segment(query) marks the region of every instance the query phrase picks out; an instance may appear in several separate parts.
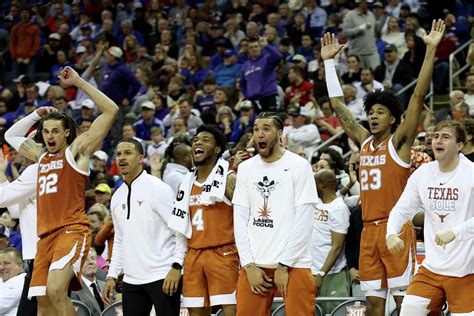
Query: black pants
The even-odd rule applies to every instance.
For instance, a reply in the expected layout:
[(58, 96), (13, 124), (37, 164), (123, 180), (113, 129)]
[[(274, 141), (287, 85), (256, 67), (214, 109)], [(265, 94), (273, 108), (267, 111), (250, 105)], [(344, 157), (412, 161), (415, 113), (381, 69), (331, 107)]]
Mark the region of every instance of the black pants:
[(123, 282), (123, 296), (122, 300), (123, 304), (123, 316), (149, 316), (153, 305), (155, 308), (156, 316), (179, 316), (180, 308), (180, 300), (182, 285), (182, 280), (179, 285), (178, 290), (173, 296), (168, 296), (163, 292), (162, 288), (164, 280), (163, 279), (154, 282), (140, 285), (134, 285)]
[(271, 95), (258, 99), (260, 100), (256, 100), (257, 106), (256, 112), (258, 113), (263, 112), (278, 112), (278, 104), (277, 95)]
[(37, 316), (37, 302), (36, 297), (32, 297), (29, 301), (28, 297), (29, 286), (31, 281), (34, 264), (34, 260), (32, 259), (30, 260), (25, 260), (25, 269), (26, 275), (18, 310), (17, 312), (17, 316)]

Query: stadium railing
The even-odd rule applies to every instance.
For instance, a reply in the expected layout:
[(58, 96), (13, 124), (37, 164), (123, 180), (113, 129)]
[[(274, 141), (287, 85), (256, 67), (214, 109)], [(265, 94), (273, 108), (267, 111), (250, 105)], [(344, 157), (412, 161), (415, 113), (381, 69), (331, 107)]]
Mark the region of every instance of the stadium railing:
[[(470, 67), (469, 63), (464, 65), (460, 67), (460, 69), (455, 72), (454, 71), (454, 64), (456, 55), (457, 55), (465, 50), (466, 50), (473, 41), (472, 39), (471, 39), (459, 47), (452, 53), (449, 56), (449, 92), (453, 92), (454, 85), (453, 83), (455, 78), (459, 77), (459, 75), (463, 73), (466, 69)], [(466, 55), (467, 57), (467, 53), (466, 51)]]

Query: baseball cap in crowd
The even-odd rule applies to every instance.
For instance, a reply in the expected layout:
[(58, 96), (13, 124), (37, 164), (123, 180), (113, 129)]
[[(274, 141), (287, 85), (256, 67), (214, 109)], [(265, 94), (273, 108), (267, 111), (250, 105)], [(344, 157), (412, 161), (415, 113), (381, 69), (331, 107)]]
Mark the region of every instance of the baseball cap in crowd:
[(156, 108), (154, 103), (150, 101), (146, 101), (142, 103), (141, 108), (145, 108), (155, 110)]
[(24, 75), (20, 75), (12, 81), (15, 83), (20, 83), (27, 84), (31, 82), (31, 81), (28, 76), (23, 74)]
[(227, 49), (228, 50), (225, 50), (223, 55), (225, 56), (223, 57), (230, 57), (235, 55), (235, 52), (231, 49)]
[(384, 51), (385, 52), (390, 52), (397, 51), (397, 47), (393, 44), (389, 44), (385, 46)]
[(92, 29), (91, 25), (87, 24), (85, 24), (81, 26), (80, 29), (83, 30), (92, 30)]
[(14, 19), (13, 18), (11, 15), (8, 15), (3, 18), (4, 21), (13, 22)]
[(245, 110), (252, 109), (253, 107), (253, 105), (251, 101), (249, 100), (246, 100), (242, 101), (242, 102), (240, 106), (240, 110)]
[(59, 33), (51, 33), (48, 38), (48, 39), (53, 40), (59, 40), (57, 41), (61, 40), (61, 37)]
[(86, 99), (81, 103), (81, 107), (85, 107), (89, 109), (94, 109), (95, 107), (95, 106), (94, 102), (90, 99)]
[(122, 58), (123, 54), (122, 50), (118, 47), (117, 46), (113, 46), (108, 49), (108, 53), (113, 56), (119, 59)]
[(378, 1), (374, 3), (374, 7), (377, 7), (384, 8), (384, 4), (382, 2)]
[(87, 48), (81, 45), (82, 46), (78, 46), (76, 49), (76, 53), (79, 54), (87, 52)]
[(98, 159), (106, 162), (108, 160), (108, 156), (104, 151), (100, 150), (96, 151), (95, 151), (92, 156), (93, 158), (97, 158)]
[(292, 61), (293, 62), (302, 62), (306, 63), (306, 59), (303, 55), (299, 54), (297, 54), (293, 56)]
[(105, 183), (101, 183), (95, 187), (94, 192), (98, 192), (103, 193), (112, 194), (112, 189), (106, 184)]

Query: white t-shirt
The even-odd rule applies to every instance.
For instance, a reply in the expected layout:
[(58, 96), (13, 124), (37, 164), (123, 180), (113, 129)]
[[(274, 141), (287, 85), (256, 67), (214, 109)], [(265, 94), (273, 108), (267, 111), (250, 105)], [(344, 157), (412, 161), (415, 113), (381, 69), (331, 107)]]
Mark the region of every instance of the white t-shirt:
[[(245, 228), (235, 224), (235, 231), (237, 247), (241, 244), (239, 235), (244, 235), (249, 241), (252, 258), (258, 266), (267, 267), (275, 267), (284, 255), (285, 251), (300, 254), (291, 266), (301, 268), (311, 268), (311, 258), (309, 248), (309, 243), (311, 236), (311, 226), (308, 230), (293, 226), (293, 222), (297, 225), (312, 224), (313, 216), (311, 211), (297, 213), (298, 208), (307, 205), (314, 207), (317, 202), (317, 192), (311, 167), (305, 159), (286, 150), (284, 154), (279, 160), (272, 163), (265, 163), (259, 155), (243, 162), (238, 166), (237, 181), (232, 203), (237, 206), (249, 209), (248, 221)], [(308, 236), (297, 236), (299, 230), (307, 232)], [(293, 249), (287, 250), (287, 243), (292, 245)], [(299, 242), (293, 243), (297, 238)], [(234, 207), (234, 218), (236, 216)], [(294, 215), (299, 213), (299, 217)], [(243, 264), (247, 263), (241, 260)]]
[[(341, 197), (339, 197), (329, 203), (321, 203), (316, 206), (315, 211), (314, 223), (311, 244), (312, 267), (311, 267), (313, 275), (320, 271), (324, 264), (332, 246), (331, 236), (331, 232), (346, 234), (349, 227), (349, 222), (350, 212)], [(346, 258), (343, 249), (334, 264), (328, 272), (328, 274), (339, 273), (346, 265)]]
[[(465, 158), (461, 158), (457, 167), (452, 172), (440, 172), (437, 160), (423, 165), (414, 172), (409, 179), (402, 195), (390, 214), (387, 230), (387, 236), (398, 233), (405, 222), (411, 220), (416, 213), (420, 206), (425, 210), (424, 231), (425, 253), (425, 260), (421, 264), (431, 271), (438, 274), (456, 277), (461, 277), (474, 273), (474, 164)], [(451, 229), (455, 235), (455, 239), (444, 247), (435, 244), (435, 233)]]
[(16, 316), (17, 312), (20, 301), (25, 279), (26, 273), (23, 273), (11, 278), (5, 282), (0, 282), (0, 315), (5, 316)]

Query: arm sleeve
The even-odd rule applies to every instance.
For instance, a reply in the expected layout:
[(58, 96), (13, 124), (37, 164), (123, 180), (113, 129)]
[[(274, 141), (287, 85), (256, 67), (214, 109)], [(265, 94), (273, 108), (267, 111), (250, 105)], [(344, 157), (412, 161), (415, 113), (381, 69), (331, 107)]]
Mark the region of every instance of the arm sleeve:
[(112, 256), (107, 277), (117, 278), (120, 273), (122, 273), (123, 269), (122, 246), (122, 229), (120, 219), (115, 216), (115, 212), (111, 212), (112, 214), (115, 232), (112, 252)]
[(310, 244), (313, 226), (314, 208), (314, 204), (303, 204), (295, 208), (295, 214), (292, 227), (298, 227), (298, 229), (293, 229), (290, 233), (287, 243), (283, 252), (278, 261), (279, 262), (286, 265), (291, 266), (306, 253), (308, 245)]
[(29, 115), (20, 120), (8, 129), (5, 134), (5, 139), (14, 149), (18, 151), (22, 143), (27, 139), (25, 136), (32, 126), (42, 118), (39, 115), (35, 110)]
[(19, 178), (14, 181), (10, 183), (6, 182), (0, 184), (0, 207), (5, 207), (13, 205), (18, 203), (28, 198), (34, 198), (36, 193), (37, 180), (37, 169), (36, 164), (30, 166), (23, 171)]
[(421, 205), (421, 201), (418, 190), (417, 185), (417, 177), (422, 174), (418, 171), (422, 171), (419, 169), (409, 178), (406, 186), (402, 194), (397, 203), (392, 210), (390, 214), (387, 226), (387, 232), (386, 237), (393, 235), (397, 235), (400, 231), (402, 227), (406, 222), (411, 221), (414, 216), (416, 215), (417, 211)]
[(188, 243), (187, 237), (178, 232), (175, 232), (176, 243), (175, 248), (175, 252), (173, 260), (173, 262), (179, 263), (182, 267), (184, 262), (184, 257), (187, 249)]
[(241, 266), (244, 266), (255, 261), (252, 253), (249, 235), (248, 232), (248, 227), (250, 216), (250, 208), (234, 204), (234, 210), (233, 214), (234, 218), (234, 233), (236, 244), (240, 258)]
[(455, 235), (456, 240), (466, 241), (472, 239), (474, 239), (474, 217), (471, 217), (470, 219), (464, 222), (460, 225), (454, 227), (452, 230)]

